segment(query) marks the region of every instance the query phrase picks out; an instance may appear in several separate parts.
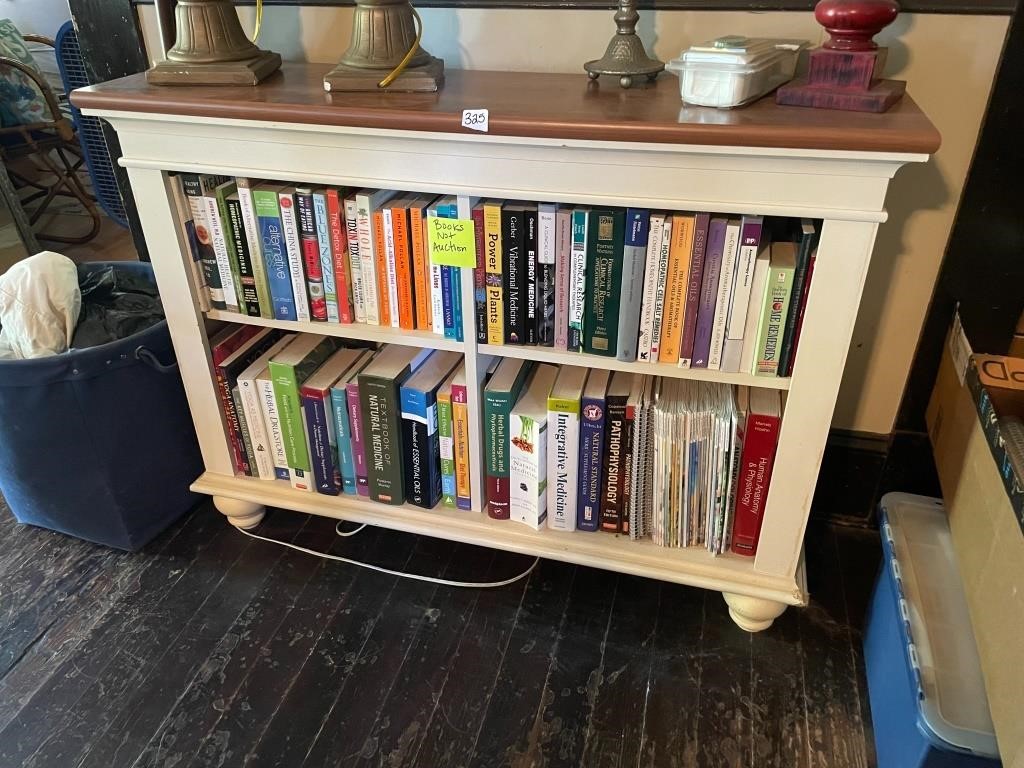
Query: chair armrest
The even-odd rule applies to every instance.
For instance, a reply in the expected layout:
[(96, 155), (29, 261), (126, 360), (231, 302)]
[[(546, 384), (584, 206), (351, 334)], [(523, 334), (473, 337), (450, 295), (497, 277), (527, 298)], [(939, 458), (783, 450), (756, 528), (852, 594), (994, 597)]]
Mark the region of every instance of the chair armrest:
[(38, 71), (18, 60), (10, 57), (0, 56), (0, 67), (8, 66), (20, 71), (34, 82), (42, 95), (50, 112), (51, 120), (62, 137), (69, 141), (73, 137), (74, 133), (73, 127), (61, 110), (57, 99), (49, 85)]
[(32, 34), (25, 34), (21, 36), (26, 42), (30, 42), (44, 44), (52, 48), (55, 48), (55, 40), (44, 35)]

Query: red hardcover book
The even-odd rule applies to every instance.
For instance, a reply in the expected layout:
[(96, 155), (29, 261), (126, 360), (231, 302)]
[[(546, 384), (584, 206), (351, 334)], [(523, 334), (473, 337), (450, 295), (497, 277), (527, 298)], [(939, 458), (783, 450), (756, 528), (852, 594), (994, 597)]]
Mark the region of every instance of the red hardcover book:
[(343, 203), (340, 191), (336, 188), (326, 189), (326, 195), (328, 214), (328, 224), (331, 241), (331, 247), (334, 264), (335, 286), (339, 310), (340, 323), (351, 324), (354, 320), (351, 298), (350, 257), (346, 224), (343, 213)]
[(749, 415), (747, 419), (738, 477), (732, 543), (732, 551), (739, 555), (752, 556), (756, 554), (776, 451), (781, 420), (781, 401), (779, 391), (751, 388), (750, 393)]
[[(240, 431), (233, 403), (230, 398), (230, 389), (221, 369), (221, 364), (240, 347), (260, 331), (260, 326), (229, 326), (210, 339), (211, 356), (218, 385), (217, 389), (226, 426), (226, 430), (236, 471), (244, 473), (247, 461), (239, 438)], [(231, 423), (233, 418), (237, 423)]]

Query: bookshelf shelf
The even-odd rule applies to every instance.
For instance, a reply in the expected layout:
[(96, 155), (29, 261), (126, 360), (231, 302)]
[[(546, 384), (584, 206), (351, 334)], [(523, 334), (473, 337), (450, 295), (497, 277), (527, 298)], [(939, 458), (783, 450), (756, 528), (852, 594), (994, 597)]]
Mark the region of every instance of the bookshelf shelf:
[[(681, 106), (671, 77), (628, 91), (592, 88), (582, 75), (450, 71), (444, 89), (429, 98), (401, 93), (347, 94), (343, 100), (321, 90), (327, 65), (291, 64), (259, 87), (150, 87), (142, 74), (75, 91), (71, 99), (84, 113), (106, 119), (117, 132), (163, 302), (206, 468), (194, 489), (209, 494), (231, 523), (243, 529), (260, 523), (265, 505), (356, 521), (722, 591), (737, 625), (752, 632), (766, 629), (787, 606), (806, 602), (803, 568), (804, 533), (877, 233), (890, 181), (904, 164), (926, 162), (940, 144), (939, 134), (909, 96), (883, 115), (787, 108), (767, 99), (730, 112)], [(287, 182), (455, 195), (460, 219), (468, 219), (478, 197), (801, 218), (823, 219), (793, 375), (782, 379), (632, 362), (535, 347), (477, 345), (474, 311), (463, 311), (464, 344), (427, 333), (363, 325), (284, 322), (204, 310), (186, 238), (179, 224), (167, 171), (213, 174)], [(670, 549), (600, 533), (535, 532), (510, 521), (493, 521), (484, 514), (483, 397), (470, 385), (467, 400), (471, 512), (380, 505), (362, 499), (298, 492), (286, 484), (235, 476), (216, 383), (205, 319), (270, 326), (292, 331), (463, 352), (467, 382), (480, 382), (487, 355), (493, 355), (784, 390), (785, 404), (756, 557), (712, 556), (702, 548)], [(461, 127), (462, 109), (489, 108), (490, 132), (480, 133)], [(474, 307), (473, 269), (462, 269), (461, 306)]]
[(610, 357), (562, 351), (544, 347), (507, 345), (477, 345), (478, 355), (519, 358), (560, 365), (572, 365), (588, 368), (641, 373), (659, 376), (785, 390), (789, 389), (791, 379), (784, 377), (764, 377), (747, 374), (704, 369), (688, 369), (669, 364), (625, 362)]
[(514, 522), (493, 520), (483, 513), (437, 507), (429, 511), (412, 505), (391, 506), (352, 496), (328, 496), (295, 490), (283, 484), (245, 477), (221, 476), (207, 472), (192, 485), (194, 491), (218, 497), (237, 499), (360, 523), (382, 526), (417, 534), (440, 535), (452, 540), (606, 569), (711, 589), (729, 591), (744, 589), (753, 596), (794, 605), (800, 604), (801, 596), (788, 580), (764, 581), (754, 572), (753, 559), (733, 555), (713, 556), (702, 548), (667, 548), (656, 546), (648, 540), (632, 541), (628, 537), (598, 532), (562, 532), (547, 530), (536, 531)]
[(206, 318), (234, 323), (276, 328), (297, 333), (311, 333), (349, 339), (461, 352), (465, 349), (463, 343), (437, 334), (421, 331), (414, 331), (363, 324), (344, 324), (323, 322), (295, 321), (283, 321), (249, 316), (234, 312), (219, 310), (210, 310), (205, 312)]

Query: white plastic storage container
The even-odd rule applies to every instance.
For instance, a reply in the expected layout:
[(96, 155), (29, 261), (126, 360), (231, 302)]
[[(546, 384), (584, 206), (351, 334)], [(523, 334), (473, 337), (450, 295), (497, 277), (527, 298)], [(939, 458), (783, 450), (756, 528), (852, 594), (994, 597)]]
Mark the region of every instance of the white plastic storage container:
[(702, 106), (725, 108), (740, 106), (757, 99), (792, 79), (795, 72), (800, 51), (807, 45), (805, 41), (727, 36), (692, 47), (666, 65), (667, 69), (678, 74), (681, 98), (686, 103)]

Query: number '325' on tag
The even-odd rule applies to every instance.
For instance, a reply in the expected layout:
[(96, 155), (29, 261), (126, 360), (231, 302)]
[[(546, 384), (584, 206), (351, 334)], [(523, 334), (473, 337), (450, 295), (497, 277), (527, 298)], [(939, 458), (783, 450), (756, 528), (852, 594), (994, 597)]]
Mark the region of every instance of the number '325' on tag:
[(462, 114), (462, 126), (476, 131), (487, 132), (489, 116), (487, 109), (465, 109)]

